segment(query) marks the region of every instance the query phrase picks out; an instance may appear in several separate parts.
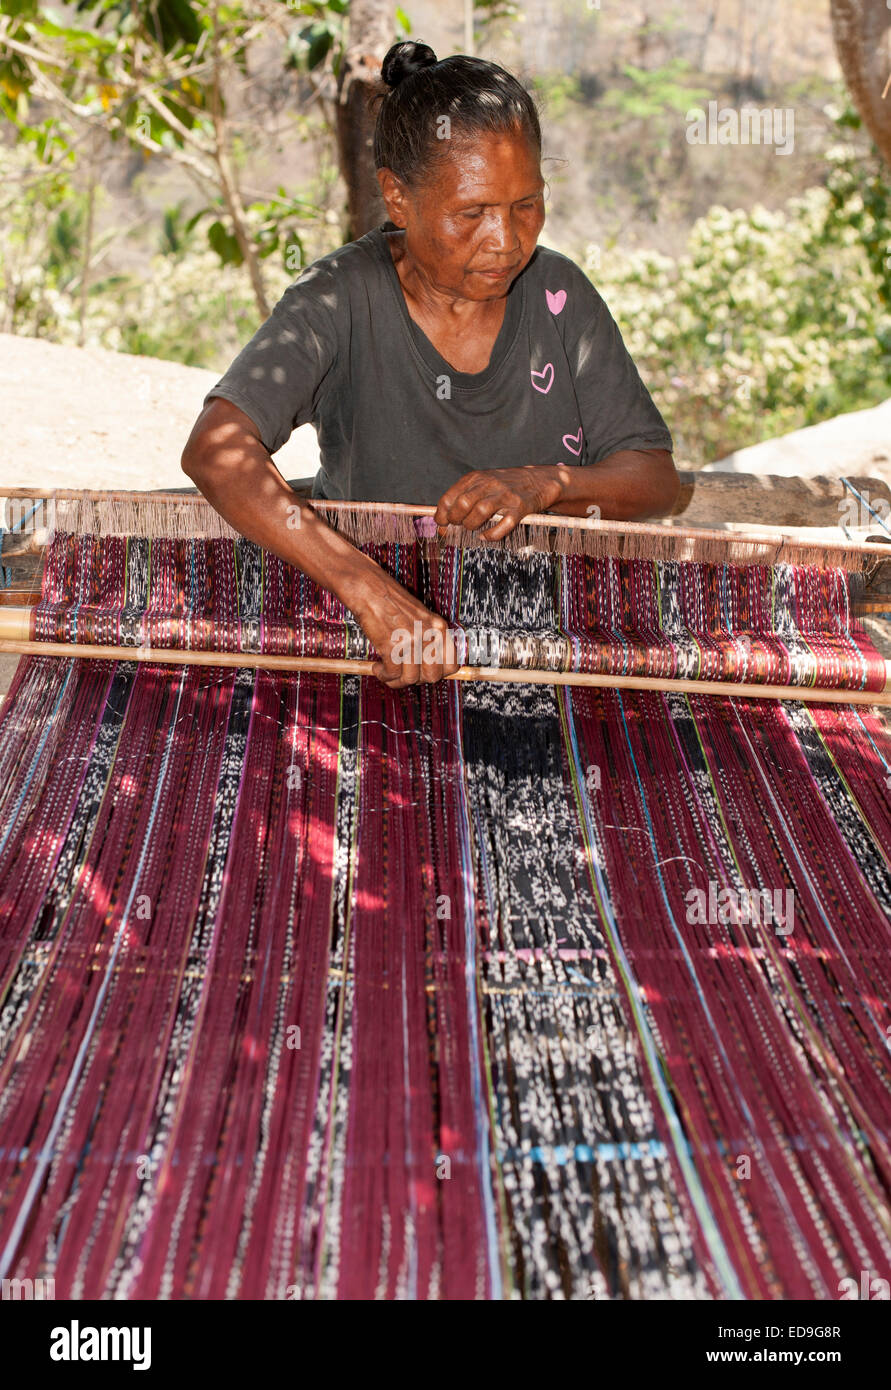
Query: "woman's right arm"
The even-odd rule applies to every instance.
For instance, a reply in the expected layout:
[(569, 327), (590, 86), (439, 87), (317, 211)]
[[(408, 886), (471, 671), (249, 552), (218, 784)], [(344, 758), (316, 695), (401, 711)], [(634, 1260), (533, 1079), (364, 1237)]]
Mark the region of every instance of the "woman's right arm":
[[(391, 688), (439, 680), (457, 668), (457, 662), (448, 658), (451, 650), (446, 619), (431, 613), (381, 568), (317, 516), (311, 507), (300, 501), (277, 470), (251, 419), (231, 402), (216, 396), (201, 410), (182, 455), (182, 469), (221, 516), (241, 534), (295, 567), (329, 590), (352, 612), (380, 659), (373, 673)], [(400, 632), (415, 633), (414, 623), (421, 622), (422, 643), (414, 643), (408, 660), (393, 660), (393, 648)], [(441, 655), (443, 660), (424, 659)]]

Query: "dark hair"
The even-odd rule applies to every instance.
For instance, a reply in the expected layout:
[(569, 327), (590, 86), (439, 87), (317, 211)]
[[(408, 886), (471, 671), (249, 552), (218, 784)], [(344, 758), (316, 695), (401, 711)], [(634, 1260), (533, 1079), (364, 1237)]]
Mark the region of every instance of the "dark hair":
[(448, 133), (464, 138), (479, 134), (521, 131), (541, 151), (541, 133), (537, 109), (531, 96), (515, 77), (492, 62), (464, 55), (454, 55), (439, 61), (429, 45), (409, 41), (392, 45), (382, 63), (382, 80), (389, 90), (381, 95), (374, 136), (375, 168), (389, 168), (408, 185), (420, 183), (431, 174), (431, 165), (444, 156), (449, 144), (440, 132), (442, 118), (448, 117)]

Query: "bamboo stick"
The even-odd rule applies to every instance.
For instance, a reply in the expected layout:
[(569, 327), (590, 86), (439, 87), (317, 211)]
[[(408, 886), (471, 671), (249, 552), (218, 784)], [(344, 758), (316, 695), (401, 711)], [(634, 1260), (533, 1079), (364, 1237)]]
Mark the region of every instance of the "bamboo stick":
[[(48, 492), (31, 488), (7, 488), (0, 491), (0, 497), (39, 500), (107, 501), (167, 503), (211, 506), (201, 492), (153, 491), (149, 492), (118, 490), (58, 489)], [(392, 514), (415, 517), (433, 517), (437, 506), (424, 504), (405, 504), (302, 497), (298, 499), (311, 507), (329, 510)], [(602, 522), (592, 517), (580, 517), (553, 513), (543, 514), (531, 513), (522, 519), (525, 525), (549, 525), (591, 530), (605, 526), (643, 525), (647, 523)], [(680, 535), (685, 534), (681, 528), (668, 528)], [(697, 527), (695, 534), (701, 534)]]
[(30, 641), (34, 636), (33, 608), (27, 607), (15, 607), (9, 606), (0, 610), (0, 638), (15, 641)]
[[(608, 673), (530, 670), (494, 667), (462, 667), (445, 679), (474, 682), (546, 684), (762, 699), (881, 706), (891, 706), (891, 663), (886, 662), (886, 683), (883, 691), (873, 692), (820, 687), (806, 687), (620, 675)], [(306, 657), (250, 652), (223, 652), (50, 642), (0, 637), (0, 653), (147, 663), (265, 669), (289, 672), (306, 672), (366, 676), (372, 675), (374, 663), (370, 660)]]
[[(792, 531), (751, 531), (739, 532), (666, 524), (657, 520), (648, 522), (616, 521), (551, 513), (543, 514), (532, 513), (522, 519), (523, 526), (585, 531), (618, 536), (670, 536), (673, 542), (687, 538), (703, 543), (714, 541), (728, 546), (744, 542), (748, 545), (773, 548), (778, 555), (785, 548), (815, 548), (828, 554), (859, 555), (876, 560), (876, 546), (865, 540), (810, 541)], [(211, 506), (202, 493), (187, 490), (149, 492), (134, 490), (99, 491), (88, 489), (40, 489), (22, 487), (1, 489), (0, 496), (7, 498), (109, 502), (146, 502)], [(411, 517), (433, 517), (437, 508), (431, 505), (348, 501), (303, 497), (295, 493), (301, 502), (318, 509), (362, 513), (386, 513)]]

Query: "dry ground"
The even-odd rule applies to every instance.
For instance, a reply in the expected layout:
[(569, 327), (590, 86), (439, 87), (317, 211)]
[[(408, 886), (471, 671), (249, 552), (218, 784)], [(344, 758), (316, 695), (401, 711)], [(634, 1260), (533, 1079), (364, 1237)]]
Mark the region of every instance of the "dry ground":
[[(207, 392), (219, 374), (166, 361), (111, 352), (100, 348), (81, 349), (0, 333), (0, 399), (5, 447), (0, 458), (0, 498), (4, 488), (19, 487), (147, 490), (192, 485), (179, 466), (180, 454)], [(307, 425), (296, 432), (275, 459), (284, 476), (293, 479), (313, 476), (319, 463), (315, 431)], [(0, 698), (5, 695), (18, 659), (0, 656)]]

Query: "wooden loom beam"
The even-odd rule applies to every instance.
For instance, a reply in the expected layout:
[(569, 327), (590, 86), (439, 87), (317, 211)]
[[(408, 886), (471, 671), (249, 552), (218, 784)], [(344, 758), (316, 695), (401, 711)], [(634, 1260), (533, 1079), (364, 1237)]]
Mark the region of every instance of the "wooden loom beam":
[[(859, 573), (851, 594), (854, 615), (891, 612), (891, 558), (881, 541), (891, 542), (891, 537), (880, 535), (852, 541), (816, 541), (800, 528), (794, 533), (752, 531), (750, 522), (796, 524), (805, 514), (811, 522), (837, 520), (843, 497), (852, 497), (837, 478), (796, 479), (682, 472), (683, 489), (673, 518), (654, 523), (597, 522), (587, 518), (552, 514), (528, 516), (523, 523), (548, 529), (556, 535), (591, 532), (614, 537), (620, 554), (624, 537), (658, 537), (669, 547), (678, 541), (703, 542), (721, 549), (743, 545), (756, 547), (750, 563), (771, 563), (786, 545), (791, 550), (816, 546), (831, 564), (834, 550), (847, 555), (838, 562), (850, 565), (852, 556), (858, 556)], [(6, 587), (0, 590), (0, 607), (40, 601), (40, 563), (45, 546), (50, 515), (44, 506), (28, 516), (28, 504), (67, 500), (87, 502), (197, 504), (208, 509), (210, 505), (195, 488), (153, 492), (20, 488), (0, 494), (18, 513), (15, 523), (28, 528), (0, 533), (0, 563), (6, 570)], [(319, 504), (336, 512), (386, 512), (399, 516), (432, 516), (435, 508), (402, 504), (324, 502)], [(848, 482), (869, 492), (874, 501), (891, 501), (891, 491), (875, 479), (855, 477)], [(713, 529), (689, 524), (692, 515), (715, 524), (747, 524), (744, 532)], [(307, 500), (310, 480), (291, 481), (296, 497)], [(695, 507), (688, 504), (695, 479), (696, 497), (709, 499)]]
[[(838, 526), (843, 505), (855, 496), (840, 478), (821, 475), (810, 477), (748, 474), (680, 469), (680, 492), (667, 525), (681, 521), (685, 527), (717, 527), (729, 522), (806, 528)], [(150, 493), (133, 490), (50, 489), (30, 487), (0, 488), (0, 495), (14, 499), (69, 498), (131, 500), (143, 497), (158, 500), (203, 500), (196, 488), (168, 489)], [(879, 502), (891, 505), (891, 490), (883, 480), (865, 475), (851, 475), (847, 482), (874, 505)], [(312, 479), (290, 480), (297, 497), (308, 497)], [(369, 503), (380, 510), (413, 511), (417, 508)]]
[[(809, 478), (680, 470), (681, 489), (671, 516), (643, 525), (656, 525), (660, 531), (693, 536), (713, 535), (720, 540), (749, 539), (779, 543), (784, 537), (753, 534), (753, 526), (790, 527), (800, 531), (838, 529), (844, 506), (859, 505), (858, 497), (891, 510), (891, 489), (880, 479), (858, 475), (845, 479), (821, 476)], [(195, 487), (154, 491), (47, 488), (27, 487), (0, 488), (0, 498), (17, 503), (63, 501), (190, 503), (211, 506)], [(386, 512), (399, 515), (433, 515), (434, 507), (393, 503), (341, 503), (327, 500), (319, 504), (332, 509)], [(621, 529), (626, 523), (597, 523), (588, 518), (550, 514), (527, 517), (527, 523), (565, 529)], [(866, 519), (876, 532), (864, 542), (834, 542), (842, 549), (858, 548), (881, 561), (885, 544), (891, 546), (891, 534), (867, 514)], [(43, 540), (8, 533), (3, 538), (1, 558), (39, 554)], [(296, 498), (313, 503), (310, 493), (312, 479), (289, 480)], [(745, 533), (726, 531), (726, 525), (745, 525)], [(786, 536), (787, 541), (805, 543), (806, 537)]]
[[(445, 679), (473, 682), (548, 684), (690, 694), (720, 695), (752, 699), (773, 699), (880, 706), (891, 706), (891, 662), (885, 662), (885, 687), (877, 692), (844, 689), (620, 675), (611, 673), (529, 670), (518, 668), (486, 667), (463, 667)], [(287, 672), (309, 672), (365, 676), (372, 675), (374, 662), (367, 660), (296, 656), (239, 651), (226, 652), (38, 641), (20, 636), (1, 636), (0, 653), (212, 667), (256, 668)], [(0, 609), (0, 632), (21, 631), (30, 617), (29, 609)]]

